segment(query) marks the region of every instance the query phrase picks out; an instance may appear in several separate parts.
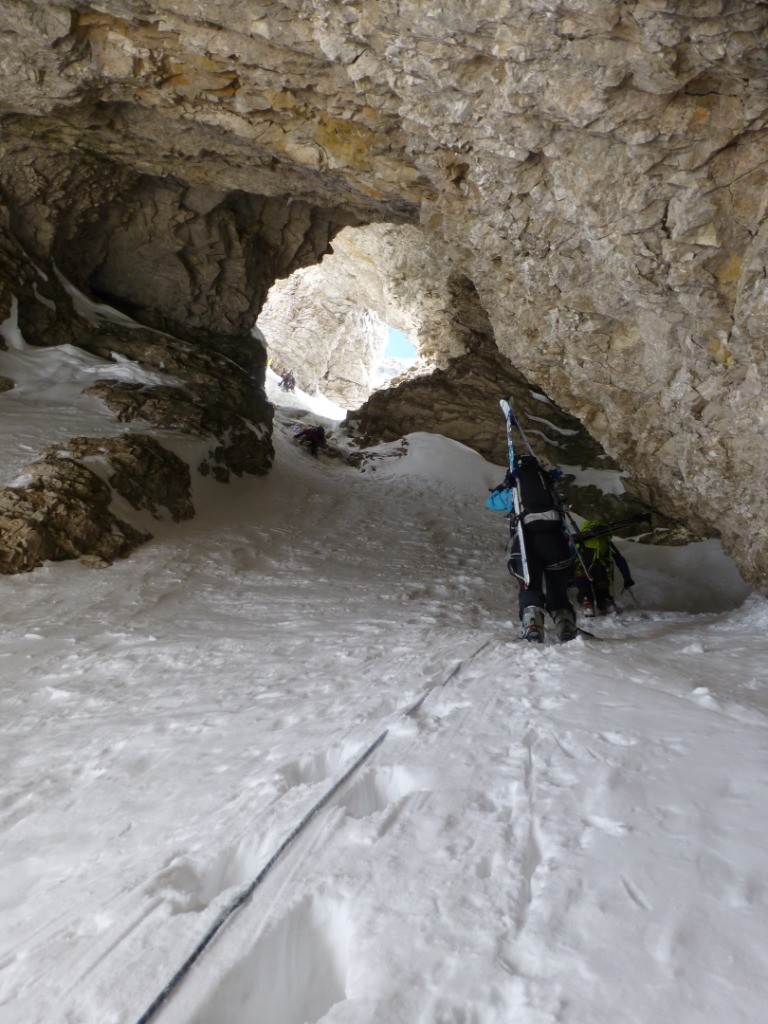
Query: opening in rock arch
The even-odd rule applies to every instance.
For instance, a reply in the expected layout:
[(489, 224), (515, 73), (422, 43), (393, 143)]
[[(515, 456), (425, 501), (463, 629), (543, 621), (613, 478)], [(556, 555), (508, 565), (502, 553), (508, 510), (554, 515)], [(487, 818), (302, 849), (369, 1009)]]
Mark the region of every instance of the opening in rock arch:
[(418, 351), (415, 345), (405, 333), (390, 325), (387, 344), (382, 361), (376, 369), (375, 383), (377, 390), (387, 385), (402, 374), (407, 372), (417, 365), (419, 361)]
[[(450, 337), (450, 294), (444, 267), (438, 276), (438, 261), (423, 256), (426, 248), (422, 231), (413, 227), (379, 224), (342, 230), (333, 240), (333, 250), (317, 265), (299, 269), (288, 278), (274, 282), (256, 325), (262, 331), (273, 368), (285, 367), (294, 371), (298, 387), (310, 394), (318, 392), (345, 409), (356, 410), (382, 385), (412, 365), (426, 346), (458, 354), (463, 348), (446, 340)], [(388, 353), (395, 337), (400, 347)], [(398, 359), (383, 371), (383, 363)]]
[(407, 359), (411, 360), (417, 358), (417, 351), (415, 346), (410, 340), (406, 334), (394, 327), (390, 327), (387, 346), (384, 357), (389, 358)]

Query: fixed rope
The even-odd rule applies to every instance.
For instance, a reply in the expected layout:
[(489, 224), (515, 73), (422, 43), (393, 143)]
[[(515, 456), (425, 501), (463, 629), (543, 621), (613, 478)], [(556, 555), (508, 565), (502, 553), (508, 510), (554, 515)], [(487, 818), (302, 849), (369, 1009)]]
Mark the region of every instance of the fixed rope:
[(451, 672), (442, 683), (436, 684), (427, 688), (417, 701), (403, 712), (404, 717), (408, 717), (416, 713), (420, 708), (426, 699), (435, 689), (447, 686), (457, 675), (465, 665), (476, 657), (496, 639), (494, 637), (490, 637), (477, 649), (467, 657), (458, 662)]
[[(389, 730), (385, 729), (355, 760), (346, 771), (312, 807), (286, 837), (255, 878), (222, 911), (194, 949), (150, 1005), (138, 1019), (136, 1024), (148, 1024), (167, 1001), (198, 959), (235, 912), (247, 903), (271, 870), (294, 841), (351, 777), (368, 759), (384, 741)], [(457, 663), (449, 674), (441, 683), (427, 688), (415, 703), (401, 713), (407, 717), (415, 714), (433, 690), (447, 686), (468, 662), (472, 660), (496, 639), (492, 636), (471, 654)]]
[(363, 752), (348, 769), (306, 814), (281, 844), (253, 881), (235, 897), (233, 901), (223, 910), (192, 952), (163, 989), (138, 1020), (136, 1024), (147, 1024), (164, 1004), (210, 943), (235, 912), (247, 902), (286, 850), (335, 794), (383, 742), (389, 730), (384, 730)]

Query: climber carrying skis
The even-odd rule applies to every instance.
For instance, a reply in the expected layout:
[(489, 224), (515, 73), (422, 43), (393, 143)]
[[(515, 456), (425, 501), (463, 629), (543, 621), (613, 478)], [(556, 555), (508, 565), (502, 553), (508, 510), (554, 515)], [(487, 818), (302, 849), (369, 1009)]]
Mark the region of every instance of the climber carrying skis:
[[(572, 556), (562, 503), (553, 484), (563, 473), (556, 469), (546, 470), (536, 458), (508, 402), (504, 399), (500, 403), (506, 419), (509, 457), (509, 469), (503, 482), (494, 488), (486, 502), (486, 508), (508, 511), (513, 539), (508, 568), (518, 581), (521, 638), (531, 642), (543, 643), (545, 612), (549, 612), (555, 622), (557, 642), (566, 642), (578, 636), (575, 613), (568, 597), (568, 589), (571, 578)], [(527, 455), (515, 453), (513, 429), (518, 432), (527, 450)]]
[(583, 613), (586, 617), (611, 614), (617, 610), (612, 591), (614, 564), (621, 574), (625, 591), (634, 586), (628, 563), (611, 539), (611, 526), (595, 521), (587, 521), (581, 527), (581, 532), (586, 535), (583, 540), (574, 536), (574, 545), (578, 547), (579, 556), (574, 558), (573, 569), (573, 584), (577, 589), (577, 599)]

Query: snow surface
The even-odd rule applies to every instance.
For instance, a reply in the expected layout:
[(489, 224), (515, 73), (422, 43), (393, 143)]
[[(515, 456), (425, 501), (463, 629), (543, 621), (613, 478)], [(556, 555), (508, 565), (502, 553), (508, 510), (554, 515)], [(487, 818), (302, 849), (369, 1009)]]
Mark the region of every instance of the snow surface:
[[(5, 629), (0, 639), (0, 1021), (4, 1024), (133, 1024), (142, 1016), (217, 920), (285, 849), (154, 1016), (164, 1024), (759, 1024), (768, 1014), (766, 669), (768, 602), (748, 589), (715, 542), (665, 549), (625, 544), (642, 610), (624, 597), (622, 615), (591, 626), (604, 640), (535, 648), (516, 641), (515, 587), (505, 568), (505, 518), (484, 509), (484, 498), (504, 472), (456, 442), (422, 433), (378, 450), (363, 472), (326, 457), (314, 460), (290, 437), (293, 422), (335, 424), (332, 407), (297, 392), (284, 396), (270, 374), (270, 397), (276, 404), (276, 464), (269, 476), (220, 485), (195, 475), (197, 517), (189, 523), (152, 522), (155, 540), (102, 572), (66, 562), (2, 580)], [(85, 382), (116, 367), (65, 347), (0, 352), (0, 370), (20, 383), (0, 399), (5, 442), (0, 460), (4, 481), (20, 470), (19, 451), (82, 433), (121, 430), (98, 400), (78, 396)], [(286, 840), (368, 750), (357, 769), (288, 845)], [(166, 434), (163, 441), (196, 462), (192, 444)]]

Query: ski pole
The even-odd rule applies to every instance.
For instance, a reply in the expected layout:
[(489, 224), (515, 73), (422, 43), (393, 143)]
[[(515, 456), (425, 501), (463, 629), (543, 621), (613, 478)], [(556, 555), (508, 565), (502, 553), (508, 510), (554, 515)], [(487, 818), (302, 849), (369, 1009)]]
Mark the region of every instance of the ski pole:
[[(569, 534), (569, 538), (573, 543), (573, 548), (580, 563), (587, 579), (592, 583), (592, 577), (587, 566), (584, 558), (579, 548), (578, 544), (576, 544), (573, 536)], [(574, 532), (578, 533), (578, 527), (570, 512), (564, 504), (562, 504), (562, 511), (571, 527)]]

